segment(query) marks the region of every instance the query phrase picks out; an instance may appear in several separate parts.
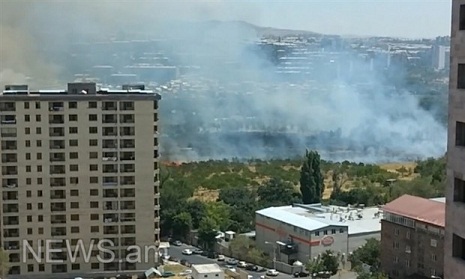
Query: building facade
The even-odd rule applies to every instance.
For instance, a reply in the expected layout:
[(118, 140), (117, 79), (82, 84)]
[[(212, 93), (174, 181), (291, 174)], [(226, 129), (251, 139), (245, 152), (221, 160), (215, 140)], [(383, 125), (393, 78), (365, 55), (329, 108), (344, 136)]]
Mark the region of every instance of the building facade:
[(218, 264), (198, 264), (196, 265), (192, 265), (191, 270), (192, 268), (192, 272), (191, 277), (194, 279), (224, 279), (225, 275), (223, 271)]
[(432, 278), (432, 276), (437, 276), (442, 278), (444, 271), (443, 257), (444, 253), (444, 238), (445, 230), (444, 226), (445, 218), (445, 206), (444, 202), (436, 201), (408, 195), (405, 195), (385, 205), (383, 209), (384, 216), (382, 221), (381, 240), (381, 266), (383, 271), (389, 274), (390, 278), (397, 279), (403, 279), (409, 276), (416, 276), (419, 278)]
[(455, 279), (462, 278), (465, 273), (465, 226), (463, 220), (463, 216), (465, 216), (465, 0), (452, 0), (452, 7), (451, 50), (449, 97), (449, 112), (447, 166), (447, 178), (448, 183), (446, 193), (446, 226), (444, 266), (446, 279)]
[[(140, 86), (124, 86), (122, 90), (98, 90), (95, 83), (70, 83), (67, 90), (57, 91), (45, 90), (31, 91), (25, 86), (7, 86), (0, 96), (1, 186), (2, 202), (0, 224), (2, 245), (10, 262), (9, 278), (58, 278), (64, 274), (80, 274), (132, 270), (145, 270), (153, 266), (158, 259), (157, 245), (159, 236), (158, 127), (158, 103), (160, 96)], [(142, 248), (141, 258), (129, 258), (129, 254), (134, 252), (132, 245)], [(79, 245), (83, 250), (74, 254)]]
[(367, 238), (379, 238), (381, 229), (380, 220), (380, 213), (378, 208), (369, 208), (363, 209), (315, 205), (296, 205), (292, 206), (273, 207), (260, 210), (256, 212), (256, 246), (274, 257), (276, 261), (291, 264), (295, 261), (306, 263), (309, 258), (314, 258), (327, 250), (331, 250), (341, 255), (343, 262), (347, 257), (348, 253), (365, 244)]

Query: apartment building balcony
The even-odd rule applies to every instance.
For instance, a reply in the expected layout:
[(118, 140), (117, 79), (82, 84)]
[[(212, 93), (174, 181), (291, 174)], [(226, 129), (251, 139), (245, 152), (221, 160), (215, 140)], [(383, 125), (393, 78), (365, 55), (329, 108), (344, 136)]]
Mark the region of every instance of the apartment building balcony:
[(49, 145), (50, 149), (65, 149), (65, 140), (50, 140)]
[(106, 237), (105, 240), (107, 240), (114, 245), (111, 246), (113, 247), (118, 247), (119, 245), (119, 238)]
[(62, 242), (54, 242), (50, 244), (50, 247), (53, 249), (61, 249), (66, 248), (66, 245), (64, 241), (60, 241)]
[(19, 250), (20, 248), (20, 242), (18, 241), (5, 241), (3, 245), (3, 249), (6, 251), (12, 251)]
[(107, 211), (111, 211), (118, 210), (118, 202), (116, 201), (108, 201), (104, 203), (104, 210)]
[(122, 114), (124, 115), (120, 115), (120, 123), (125, 124), (134, 124), (135, 122), (135, 116), (132, 114)]
[(52, 190), (50, 193), (50, 199), (66, 199), (66, 191), (64, 190)]
[(53, 177), (51, 178), (50, 179), (50, 186), (53, 187), (65, 187), (66, 185), (66, 178), (62, 177), (59, 178)]
[(102, 186), (117, 186), (118, 184), (118, 177), (114, 176), (109, 176), (111, 177), (103, 177), (102, 184)]
[(17, 154), (15, 153), (5, 153), (1, 155), (2, 160), (1, 158), (2, 163), (17, 163)]
[(0, 102), (0, 112), (15, 112), (16, 110), (16, 103), (14, 102)]
[(50, 220), (51, 224), (66, 224), (66, 215), (51, 215), (51, 219)]
[(103, 228), (103, 232), (105, 235), (112, 234), (117, 234), (119, 233), (119, 229), (118, 226), (111, 225), (109, 226), (104, 226)]
[(67, 259), (67, 252), (51, 252), (50, 254), (50, 258), (51, 260), (55, 260), (59, 261), (61, 260), (66, 261)]
[(64, 124), (65, 122), (65, 120), (64, 115), (49, 115), (49, 124), (53, 125), (56, 124)]
[(3, 214), (16, 213), (20, 212), (19, 211), (19, 205), (17, 203), (11, 204), (7, 204), (3, 203), (2, 206)]
[(18, 179), (16, 178), (6, 178), (2, 179), (2, 187), (5, 188), (11, 188), (11, 189), (19, 187), (18, 186)]
[(135, 148), (135, 140), (133, 139), (122, 139), (120, 142), (120, 148), (127, 149), (131, 149)]
[(18, 173), (18, 171), (17, 166), (2, 166), (2, 175), (17, 175)]
[(1, 150), (17, 150), (17, 142), (13, 140), (2, 140), (1, 143)]
[(5, 201), (17, 201), (18, 199), (18, 192), (16, 191), (4, 191), (2, 194), (2, 200)]
[(135, 196), (135, 189), (121, 189), (120, 192), (120, 197), (123, 198), (134, 198)]
[(49, 111), (52, 112), (60, 112), (64, 111), (64, 103), (62, 102), (49, 102)]
[(116, 164), (104, 164), (103, 167), (103, 173), (118, 173), (118, 165)]
[[(117, 128), (115, 127), (103, 127), (102, 131), (102, 135), (105, 136), (114, 136), (112, 137), (118, 136)], [(114, 145), (117, 146), (117, 144)]]
[(66, 203), (64, 202), (53, 202), (49, 205), (51, 205), (51, 211), (54, 212), (62, 212), (66, 211)]
[(135, 108), (134, 102), (130, 102), (124, 101), (126, 102), (120, 102), (120, 110), (125, 111), (133, 111)]
[(135, 237), (122, 237), (121, 240), (121, 246), (127, 246), (136, 245), (136, 241)]
[(66, 172), (65, 166), (63, 165), (51, 165), (50, 168), (50, 172), (51, 176), (53, 174), (65, 174)]
[(0, 135), (4, 138), (13, 138), (17, 137), (17, 129), (12, 127), (1, 127), (0, 130)]
[(121, 234), (135, 234), (136, 232), (136, 230), (135, 225), (124, 225), (122, 226), (121, 227)]
[(118, 146), (118, 140), (114, 139), (109, 139), (111, 140), (106, 139), (108, 140), (103, 140), (102, 143), (102, 148), (107, 149), (116, 149)]
[(65, 136), (65, 131), (64, 127), (53, 127), (49, 128), (49, 136), (52, 137), (61, 137)]
[(117, 109), (117, 102), (103, 102), (102, 105), (102, 110), (107, 111), (116, 111)]
[(120, 216), (120, 221), (123, 222), (134, 222), (136, 221), (135, 214), (136, 213), (121, 213)]
[(135, 172), (135, 164), (123, 164), (121, 165), (120, 166), (120, 172), (123, 173), (131, 173)]
[(16, 124), (16, 116), (14, 115), (1, 115), (0, 118), (0, 124), (5, 125), (11, 125)]
[(118, 153), (115, 151), (112, 151), (108, 152), (103, 152), (102, 155), (102, 161), (117, 161), (118, 159)]
[(119, 218), (117, 213), (110, 213), (106, 214), (103, 214), (103, 219), (104, 223), (115, 223), (119, 221)]
[(102, 123), (105, 124), (114, 124), (118, 123), (118, 118), (116, 114), (104, 114), (102, 117)]
[(66, 159), (65, 153), (64, 152), (60, 152), (58, 153), (51, 153), (49, 154), (49, 158), (50, 162), (64, 162)]
[(127, 136), (135, 136), (135, 128), (133, 127), (120, 127), (120, 136), (126, 137)]
[(8, 262), (11, 263), (19, 263), (21, 259), (20, 254), (18, 253), (11, 253), (9, 254), (9, 258)]
[(120, 161), (134, 161), (135, 159), (135, 152), (120, 152)]
[(135, 185), (135, 177), (133, 176), (122, 176), (121, 179), (120, 184), (123, 185)]
[(68, 272), (67, 267), (67, 265), (65, 264), (53, 264), (51, 267), (52, 274), (53, 273), (66, 273)]
[(19, 225), (19, 218), (16, 216), (4, 216), (3, 219), (3, 226), (15, 226)]
[(3, 238), (17, 238), (21, 235), (19, 233), (19, 229), (15, 228), (10, 228), (12, 229), (3, 229)]
[(118, 189), (104, 189), (103, 192), (103, 198), (118, 198)]
[(120, 204), (120, 209), (123, 210), (135, 210), (135, 202), (133, 201), (121, 201)]
[(51, 236), (66, 236), (67, 232), (66, 234), (66, 227), (52, 227), (51, 230)]

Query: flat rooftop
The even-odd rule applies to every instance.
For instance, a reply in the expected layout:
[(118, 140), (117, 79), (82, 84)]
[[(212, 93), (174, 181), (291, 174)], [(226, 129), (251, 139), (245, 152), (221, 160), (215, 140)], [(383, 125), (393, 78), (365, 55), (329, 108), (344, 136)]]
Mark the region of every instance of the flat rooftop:
[(375, 233), (381, 231), (381, 226), (382, 212), (378, 207), (360, 208), (314, 205), (301, 205), (297, 204), (292, 206), (272, 207), (260, 210), (255, 213), (303, 229), (310, 231), (316, 231), (331, 226), (347, 227), (349, 236), (354, 235), (368, 233)]
[(199, 273), (203, 274), (206, 273), (222, 273), (223, 271), (218, 264), (193, 264), (191, 268)]

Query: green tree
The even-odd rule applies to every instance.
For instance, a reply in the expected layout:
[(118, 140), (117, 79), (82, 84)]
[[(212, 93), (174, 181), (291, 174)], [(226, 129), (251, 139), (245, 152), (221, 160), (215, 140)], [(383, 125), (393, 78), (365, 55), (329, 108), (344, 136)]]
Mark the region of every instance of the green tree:
[(255, 247), (253, 247), (247, 252), (247, 256), (245, 257), (246, 261), (261, 266), (268, 266), (269, 262), (269, 261), (264, 252)]
[(218, 232), (218, 226), (215, 221), (215, 220), (210, 217), (206, 217), (201, 220), (199, 227), (198, 234), (198, 239), (203, 248), (209, 250), (213, 250), (216, 241), (216, 237)]
[(169, 180), (165, 182), (164, 187), (160, 191), (160, 207), (164, 209), (161, 211), (160, 216), (161, 228), (162, 228), (161, 235), (166, 236), (173, 234), (173, 221), (175, 216), (180, 213), (186, 211), (186, 201), (193, 196), (194, 188), (182, 180)]
[(284, 181), (278, 178), (272, 178), (263, 185), (258, 188), (257, 193), (259, 199), (260, 207), (280, 206), (303, 202), (302, 201), (300, 193), (296, 192), (294, 187), (292, 183)]
[(241, 259), (245, 259), (247, 256), (248, 252), (251, 247), (251, 241), (247, 236), (243, 235), (239, 235), (230, 241), (229, 245), (229, 249), (231, 253), (231, 255), (235, 258)]
[(219, 194), (218, 200), (223, 202), (228, 205), (232, 206), (236, 206), (245, 204), (250, 203), (255, 203), (256, 196), (255, 193), (248, 188), (246, 187), (225, 187), (227, 188), (220, 189)]
[(316, 203), (320, 202), (324, 189), (324, 178), (322, 173), (320, 169), (320, 155), (315, 151), (309, 151), (307, 150), (300, 174), (300, 188), (302, 196), (303, 203), (306, 204)]
[(324, 272), (328, 271), (329, 272), (333, 275), (337, 273), (339, 268), (339, 256), (332, 251), (331, 250), (327, 250), (319, 256), (314, 259), (310, 260), (306, 267), (309, 272), (313, 274), (314, 273)]
[[(207, 217), (212, 219), (218, 227), (219, 229), (223, 231), (227, 229), (230, 226), (231, 222), (231, 207), (226, 204), (223, 202), (210, 202), (205, 204), (207, 213), (206, 215)], [(199, 227), (200, 229), (200, 224)]]
[(9, 268), (9, 264), (8, 255), (4, 252), (3, 248), (0, 248), (0, 274), (1, 278), (5, 278), (6, 274), (8, 274)]
[(207, 211), (205, 203), (197, 199), (193, 199), (188, 201), (186, 207), (186, 211), (190, 213), (192, 220), (192, 228), (194, 229), (198, 229), (201, 220), (207, 215)]
[(192, 228), (192, 218), (189, 212), (181, 212), (173, 217), (172, 226), (173, 233), (173, 237), (177, 239), (186, 240)]
[(367, 239), (365, 244), (357, 249), (349, 256), (349, 260), (351, 263), (352, 269), (358, 272), (362, 272), (362, 265), (365, 264), (370, 266), (370, 272), (378, 272), (380, 268), (380, 241), (374, 238), (369, 238), (371, 239)]

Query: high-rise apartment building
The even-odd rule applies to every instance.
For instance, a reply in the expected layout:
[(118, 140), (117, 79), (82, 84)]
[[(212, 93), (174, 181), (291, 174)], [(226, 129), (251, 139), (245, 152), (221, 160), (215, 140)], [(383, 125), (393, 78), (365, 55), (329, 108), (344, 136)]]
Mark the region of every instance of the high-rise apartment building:
[(383, 216), (381, 234), (381, 269), (388, 274), (390, 278), (396, 279), (413, 278), (442, 278), (443, 274), (444, 237), (445, 209), (444, 199), (430, 200), (419, 197), (407, 195), (404, 195), (387, 204), (383, 208)]
[[(0, 242), (9, 260), (9, 278), (63, 278), (63, 273), (67, 275), (132, 270), (145, 270), (155, 265), (158, 258), (156, 247), (159, 240), (158, 123), (158, 107), (159, 95), (145, 89), (143, 85), (135, 86), (123, 86), (122, 90), (98, 90), (94, 83), (70, 83), (67, 90), (57, 91), (46, 90), (32, 91), (25, 86), (7, 86), (0, 96), (1, 188), (0, 228), (1, 232)], [(137, 250), (132, 244), (140, 248), (140, 256), (135, 257)], [(75, 254), (76, 247), (81, 247), (81, 251)]]
[(446, 196), (447, 200), (446, 205), (446, 225), (444, 266), (445, 274), (444, 279), (459, 279), (464, 278), (465, 270), (465, 178), (465, 0), (453, 0), (452, 5), (451, 58), (450, 68), (449, 103), (448, 143), (447, 160), (447, 172), (448, 182)]

